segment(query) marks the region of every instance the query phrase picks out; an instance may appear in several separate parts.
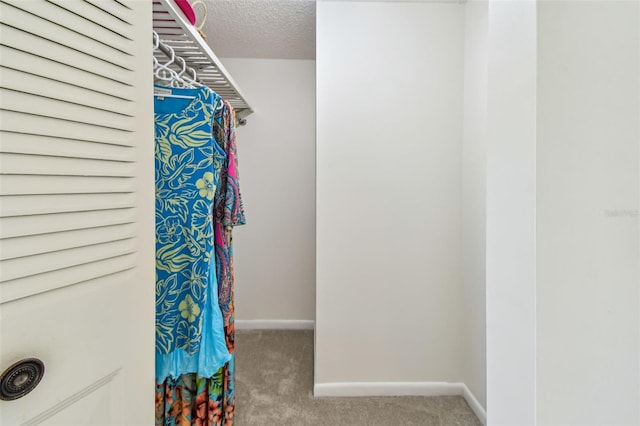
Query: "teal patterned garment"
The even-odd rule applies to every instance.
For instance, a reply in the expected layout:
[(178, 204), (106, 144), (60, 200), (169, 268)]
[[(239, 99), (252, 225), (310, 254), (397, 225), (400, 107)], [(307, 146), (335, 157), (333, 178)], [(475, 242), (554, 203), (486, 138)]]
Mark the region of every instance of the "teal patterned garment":
[(221, 106), (221, 98), (206, 88), (193, 89), (171, 88), (173, 94), (195, 97), (191, 99), (163, 97), (155, 99), (156, 261), (156, 379), (161, 382), (167, 377), (176, 377), (188, 373), (197, 373), (203, 377), (210, 377), (231, 358), (225, 341), (222, 315), (219, 307), (214, 246), (213, 205), (221, 167), (225, 160), (225, 153), (213, 139), (212, 126), (215, 110)]

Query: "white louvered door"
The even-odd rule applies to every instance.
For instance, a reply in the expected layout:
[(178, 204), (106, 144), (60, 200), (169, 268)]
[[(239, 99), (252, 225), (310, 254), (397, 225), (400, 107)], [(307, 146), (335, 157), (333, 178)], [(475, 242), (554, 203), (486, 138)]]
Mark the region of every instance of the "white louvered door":
[(35, 357), (45, 362), (45, 374), (39, 385), (30, 393), (14, 401), (0, 401), (0, 425), (152, 425), (154, 409), (154, 221), (153, 132), (151, 50), (151, 2), (131, 0), (0, 0), (0, 372), (20, 359)]

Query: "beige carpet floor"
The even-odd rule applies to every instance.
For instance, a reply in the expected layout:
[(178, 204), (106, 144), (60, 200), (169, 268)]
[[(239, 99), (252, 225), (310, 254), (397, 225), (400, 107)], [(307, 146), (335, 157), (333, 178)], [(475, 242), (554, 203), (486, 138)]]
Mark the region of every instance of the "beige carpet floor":
[(482, 426), (462, 397), (410, 397), (312, 398), (313, 378), (313, 333), (309, 331), (236, 331), (236, 411), (235, 418), (238, 426), (431, 426)]

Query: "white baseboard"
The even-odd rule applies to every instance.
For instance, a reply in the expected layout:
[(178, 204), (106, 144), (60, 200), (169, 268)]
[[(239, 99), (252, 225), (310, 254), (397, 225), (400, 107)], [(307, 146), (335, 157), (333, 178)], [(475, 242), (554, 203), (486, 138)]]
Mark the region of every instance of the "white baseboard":
[(486, 411), (479, 402), (467, 386), (463, 382), (463, 391), (462, 395), (472, 410), (476, 415), (482, 423), (483, 425), (487, 425), (487, 416)]
[(346, 397), (369, 396), (437, 396), (462, 395), (462, 383), (436, 382), (349, 382), (347, 383), (319, 383), (314, 385), (314, 397)]
[(464, 383), (446, 382), (350, 382), (346, 383), (319, 383), (314, 385), (314, 397), (353, 397), (376, 396), (447, 396), (458, 395), (463, 396), (473, 411), (482, 423), (486, 425), (486, 412), (479, 402)]
[(235, 320), (235, 329), (238, 330), (314, 330), (315, 326), (315, 321), (311, 320)]

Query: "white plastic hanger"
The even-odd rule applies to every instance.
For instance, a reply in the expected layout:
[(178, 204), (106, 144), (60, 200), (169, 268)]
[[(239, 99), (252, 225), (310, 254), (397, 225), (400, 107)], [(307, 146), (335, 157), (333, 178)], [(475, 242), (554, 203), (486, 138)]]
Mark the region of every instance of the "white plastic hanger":
[[(180, 59), (183, 66), (181, 71), (178, 73), (178, 77), (183, 81), (190, 87), (202, 87), (202, 84), (197, 81), (197, 75), (195, 69), (190, 67), (187, 68), (186, 63), (181, 57)], [(194, 76), (191, 79), (186, 72), (188, 71)]]
[[(195, 99), (195, 96), (172, 94), (170, 87), (187, 87), (191, 82), (187, 83), (177, 72), (169, 67), (172, 64), (176, 61), (175, 51), (169, 46), (164, 46), (169, 50), (171, 55), (169, 60), (170, 61), (164, 64), (160, 63), (155, 56), (153, 57), (154, 75), (155, 79), (168, 83), (168, 88), (154, 88), (154, 96), (163, 98), (166, 97), (186, 99)], [(154, 51), (159, 50), (161, 41), (157, 33), (154, 30), (153, 35), (153, 43)], [(186, 62), (182, 58), (178, 58), (183, 62), (183, 73), (186, 66)]]

